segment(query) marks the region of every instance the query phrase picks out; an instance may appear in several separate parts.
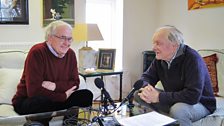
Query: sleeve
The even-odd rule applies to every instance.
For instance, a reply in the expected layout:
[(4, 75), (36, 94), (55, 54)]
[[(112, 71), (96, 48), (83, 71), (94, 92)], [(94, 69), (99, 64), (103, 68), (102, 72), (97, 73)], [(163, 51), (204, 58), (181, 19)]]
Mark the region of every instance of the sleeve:
[(187, 60), (185, 60), (183, 64), (184, 66), (183, 71), (184, 73), (184, 77), (183, 90), (182, 90), (175, 92), (161, 92), (159, 96), (159, 99), (161, 103), (173, 105), (172, 104), (179, 102), (181, 102), (193, 105), (194, 104), (198, 103), (202, 94), (203, 86), (204, 88), (205, 78), (205, 74), (207, 71), (207, 69), (202, 59), (198, 56), (192, 56), (194, 57)]
[(155, 58), (147, 70), (142, 74), (141, 79), (142, 79), (144, 83), (143, 84), (143, 88), (145, 85), (146, 87), (148, 83), (153, 86), (157, 85), (156, 84), (159, 80), (158, 74), (157, 73), (156, 62), (158, 62)]
[(53, 100), (54, 101), (65, 101), (66, 99), (66, 94), (64, 93), (62, 93), (50, 91), (42, 87), (42, 83), (44, 80), (44, 72), (46, 68), (44, 68), (44, 63), (47, 61), (44, 61), (44, 57), (40, 50), (31, 49), (29, 53), (25, 62), (25, 68), (24, 66), (25, 74), (25, 78), (27, 89), (28, 98), (29, 97), (38, 96), (46, 96)]

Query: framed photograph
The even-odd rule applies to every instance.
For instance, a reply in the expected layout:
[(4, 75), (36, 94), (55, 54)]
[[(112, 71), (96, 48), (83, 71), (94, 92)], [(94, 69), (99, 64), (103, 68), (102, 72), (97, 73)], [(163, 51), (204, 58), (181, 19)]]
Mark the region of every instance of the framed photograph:
[(57, 20), (62, 20), (74, 26), (74, 20), (75, 22), (74, 16), (75, 18), (74, 0), (43, 0), (43, 25), (44, 27), (48, 25), (51, 22)]
[(0, 24), (29, 24), (29, 15), (28, 0), (0, 0)]
[(98, 65), (98, 69), (113, 70), (114, 68), (115, 63), (115, 59), (116, 49), (99, 49), (98, 63), (97, 67)]

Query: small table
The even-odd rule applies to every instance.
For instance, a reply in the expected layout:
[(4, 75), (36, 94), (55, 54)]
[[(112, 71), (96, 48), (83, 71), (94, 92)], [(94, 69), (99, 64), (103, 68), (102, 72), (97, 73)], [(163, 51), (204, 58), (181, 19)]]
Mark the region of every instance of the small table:
[(122, 83), (123, 71), (113, 71), (111, 72), (99, 72), (87, 73), (79, 72), (79, 76), (80, 74), (84, 79), (86, 82), (86, 78), (91, 77), (93, 77), (100, 76), (103, 81), (103, 77), (109, 75), (120, 75), (120, 89), (119, 94), (120, 92), (119, 101), (123, 100), (122, 99)]

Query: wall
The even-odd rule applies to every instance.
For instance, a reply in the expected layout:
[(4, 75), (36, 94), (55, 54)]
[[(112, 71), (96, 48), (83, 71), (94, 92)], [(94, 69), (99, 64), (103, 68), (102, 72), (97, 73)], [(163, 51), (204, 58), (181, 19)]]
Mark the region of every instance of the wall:
[(224, 20), (224, 7), (213, 8), (209, 8), (197, 10), (193, 10), (189, 11), (187, 9), (187, 0), (159, 0), (159, 20), (158, 26), (166, 24), (169, 24), (174, 25), (180, 29), (183, 33), (185, 37), (186, 43), (196, 49), (202, 49), (207, 48), (212, 49), (216, 48), (220, 49), (220, 48), (224, 49), (224, 34), (223, 36), (224, 26), (223, 24)]
[[(0, 41), (0, 45), (7, 43), (7, 44), (10, 43), (19, 45), (19, 43), (22, 44), (31, 44), (31, 45), (35, 43), (44, 41), (44, 30), (42, 26), (42, 0), (29, 0), (29, 25), (0, 25), (0, 32), (1, 36)], [(85, 0), (75, 0), (75, 19), (78, 23), (79, 22), (85, 21), (85, 12)], [(77, 43), (72, 44), (77, 46), (73, 46), (73, 47), (80, 46), (82, 46)]]
[(150, 50), (152, 45), (151, 42), (151, 37), (156, 27), (157, 17), (157, 0), (124, 0), (124, 11), (123, 36), (124, 34), (123, 41), (123, 67), (124, 71), (128, 71), (128, 72), (130, 76), (132, 85), (137, 79), (138, 81), (139, 77), (143, 70), (143, 57), (142, 52), (146, 50)]
[(0, 31), (1, 37), (0, 42), (36, 42), (43, 41), (43, 31), (41, 21), (42, 14), (39, 12), (43, 11), (41, 9), (41, 0), (29, 0), (29, 20), (30, 24), (28, 25), (0, 25)]

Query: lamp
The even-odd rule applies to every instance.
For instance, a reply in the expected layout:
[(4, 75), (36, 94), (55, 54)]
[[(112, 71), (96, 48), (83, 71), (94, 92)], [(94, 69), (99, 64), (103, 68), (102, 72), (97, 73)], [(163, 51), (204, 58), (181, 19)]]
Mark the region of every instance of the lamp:
[(85, 42), (85, 46), (80, 49), (79, 50), (79, 70), (82, 71), (84, 70), (86, 73), (86, 70), (89, 71), (89, 69), (96, 69), (97, 53), (98, 52), (92, 49), (92, 48), (88, 46), (88, 41), (104, 40), (103, 39), (103, 38), (97, 24), (90, 24), (82, 23), (78, 24), (79, 23), (75, 24), (75, 28), (73, 30), (73, 38), (75, 42)]
[(75, 24), (75, 29), (74, 27), (73, 35), (74, 41), (78, 42), (82, 42), (85, 41), (85, 47), (82, 48), (85, 49), (93, 49), (90, 47), (88, 47), (88, 41), (103, 40), (103, 38), (97, 24), (86, 24), (82, 23), (84, 24)]

